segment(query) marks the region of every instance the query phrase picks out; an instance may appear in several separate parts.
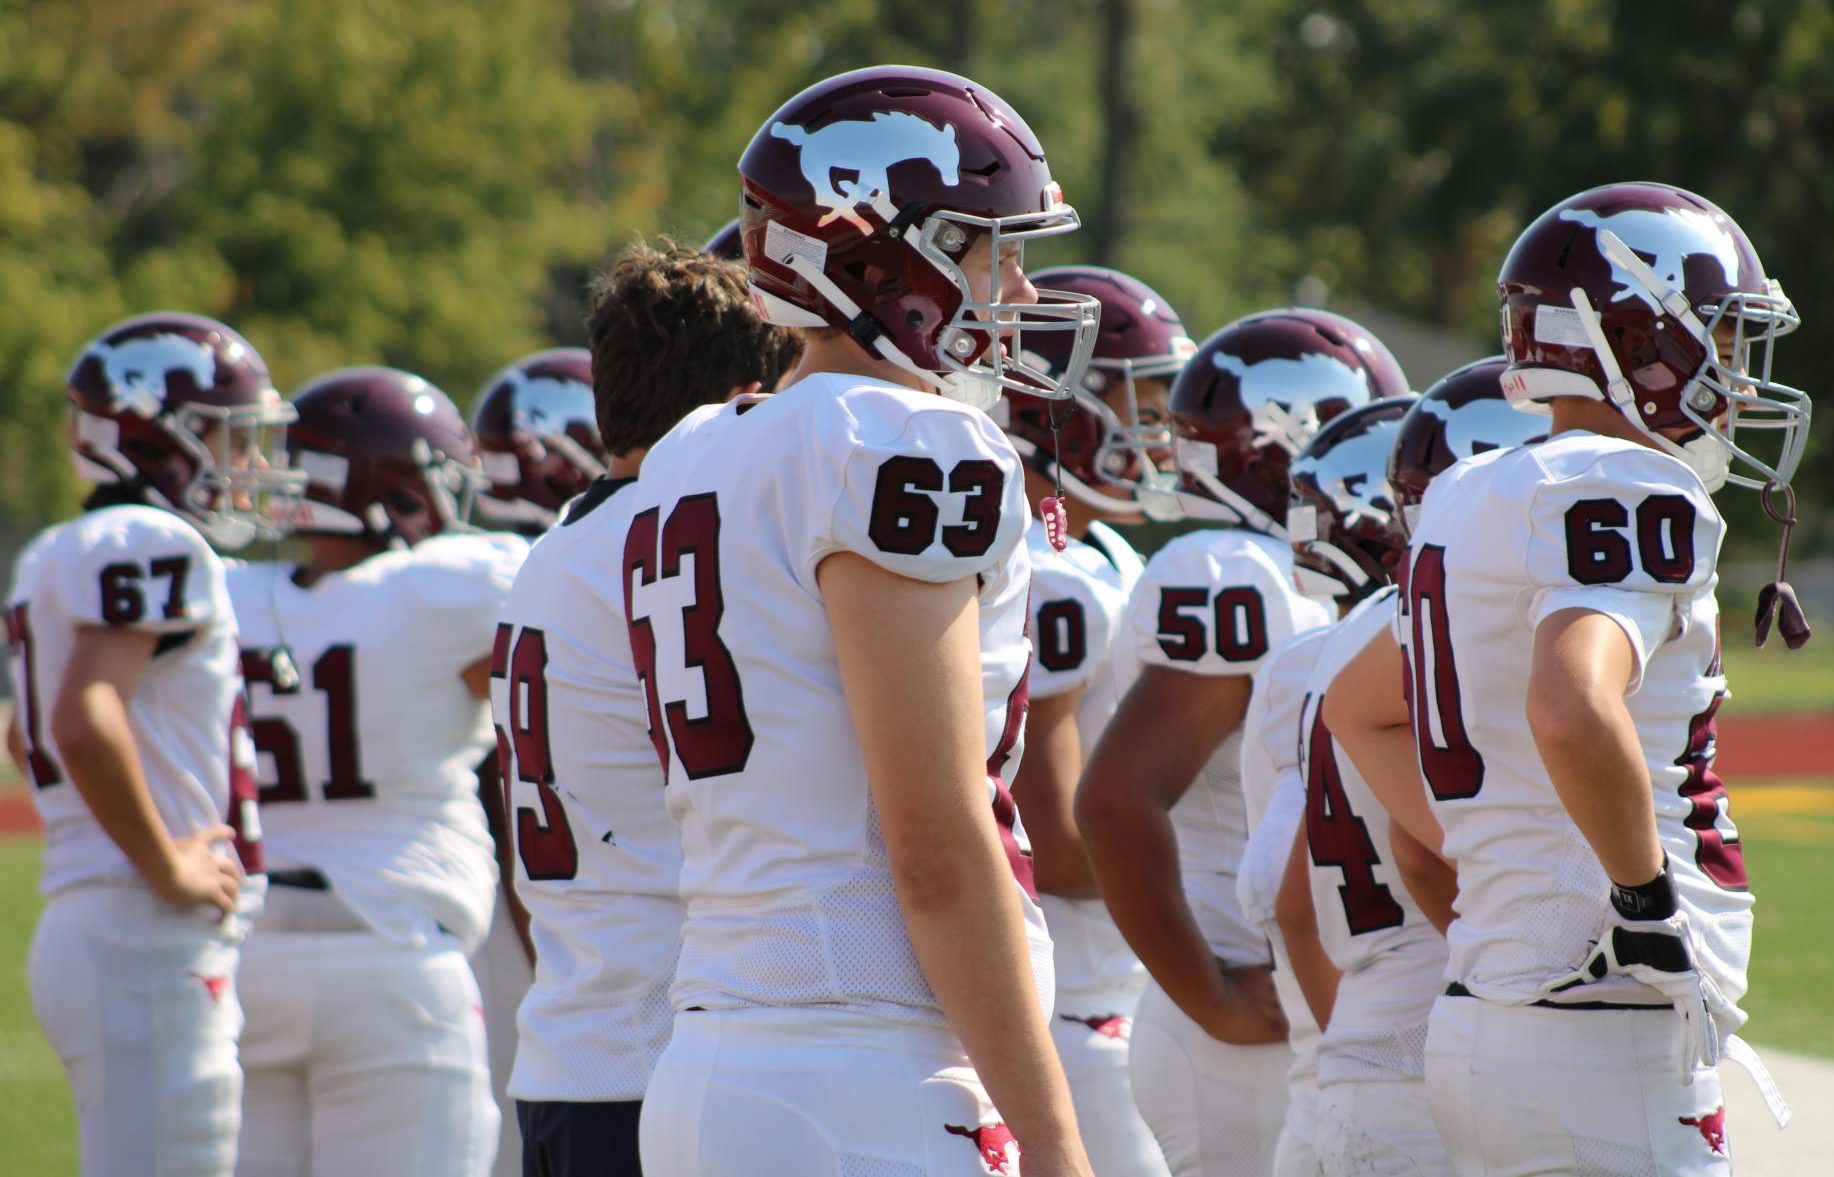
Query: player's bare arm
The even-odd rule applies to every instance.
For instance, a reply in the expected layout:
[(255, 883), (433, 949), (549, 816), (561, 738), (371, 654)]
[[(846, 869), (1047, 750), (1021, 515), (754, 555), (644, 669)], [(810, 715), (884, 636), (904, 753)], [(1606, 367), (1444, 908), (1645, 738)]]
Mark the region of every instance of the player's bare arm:
[(976, 597), (973, 579), (931, 585), (899, 576), (855, 555), (840, 552), (825, 559), (816, 572), (833, 635), (839, 669), (912, 946), (928, 983), (1032, 1168), (1054, 1173), (1087, 1173), (1069, 1092), (1034, 991), (1022, 912), (986, 798)]
[(1172, 1001), (1216, 1039), (1243, 1046), (1284, 1040), (1288, 1028), (1267, 985), (1269, 1001), (1245, 1006), (1236, 995), (1254, 982), (1226, 979), (1186, 900), (1180, 876), (1178, 848), (1170, 814), (1218, 745), (1241, 724), (1253, 684), (1248, 676), (1199, 676), (1148, 665), (1122, 702), (1085, 769), (1076, 800), (1076, 815), (1103, 898), (1122, 934)]
[(1082, 770), (1081, 741), (1077, 718), (1083, 691), (1081, 687), (1052, 696), (1032, 699), (1027, 715), (1025, 754), (1010, 790), (1024, 818), (1025, 829), (1032, 846), (1035, 885), (1040, 892), (1076, 899), (1097, 897), (1099, 892), (1074, 815), (1076, 785)]
[(1321, 941), (1311, 894), (1308, 851), (1305, 824), (1300, 822), (1276, 899), (1275, 914), (1293, 972), (1315, 1021), (1321, 1030), (1328, 1025), (1341, 975), (1331, 960)]
[(1398, 826), (1437, 854), (1443, 844), (1443, 832), (1431, 809), (1420, 773), (1408, 709), (1401, 688), (1404, 670), (1401, 650), (1391, 633), (1382, 633), (1371, 640), (1335, 678), (1323, 702), (1323, 715), (1334, 739), (1344, 749)]
[(1396, 868), (1410, 895), (1428, 921), (1443, 935), (1455, 916), (1453, 905), (1457, 894), (1457, 878), (1455, 868), (1409, 833), (1398, 823), (1390, 823), (1389, 840)]
[(229, 826), (217, 826), (176, 840), (169, 834), (154, 804), (128, 720), (128, 708), (161, 637), (155, 632), (95, 626), (80, 628), (51, 715), (51, 731), (70, 779), (94, 817), (154, 892), (173, 906), (210, 905), (227, 914), (234, 909), (242, 878), (234, 860), (216, 853), (215, 846), (234, 836)]
[(7, 750), (10, 761), (22, 777), (29, 777), (28, 751), (25, 744), (23, 734), (19, 726), (17, 708), (9, 709), (7, 727)]
[(1663, 853), (1657, 834), (1649, 775), (1637, 732), (1623, 695), (1636, 670), (1634, 648), (1616, 620), (1586, 609), (1565, 609), (1548, 616), (1537, 629), (1527, 700), (1527, 722), (1558, 797), (1612, 881), (1631, 887), (1647, 883), (1662, 873)]

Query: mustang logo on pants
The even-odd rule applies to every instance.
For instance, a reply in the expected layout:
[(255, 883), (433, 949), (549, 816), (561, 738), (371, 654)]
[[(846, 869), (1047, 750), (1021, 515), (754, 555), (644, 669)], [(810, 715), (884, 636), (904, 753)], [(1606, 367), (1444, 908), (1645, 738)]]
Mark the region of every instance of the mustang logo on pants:
[(968, 1137), (979, 1149), (982, 1161), (989, 1173), (1016, 1177), (1019, 1171), (1019, 1146), (1009, 1128), (1003, 1122), (971, 1128), (950, 1124), (944, 1125), (948, 1133)]
[(1723, 1105), (1711, 1113), (1697, 1117), (1682, 1117), (1677, 1121), (1682, 1125), (1695, 1127), (1714, 1153), (1718, 1155), (1725, 1155), (1726, 1134), (1725, 1129), (1725, 1109)]

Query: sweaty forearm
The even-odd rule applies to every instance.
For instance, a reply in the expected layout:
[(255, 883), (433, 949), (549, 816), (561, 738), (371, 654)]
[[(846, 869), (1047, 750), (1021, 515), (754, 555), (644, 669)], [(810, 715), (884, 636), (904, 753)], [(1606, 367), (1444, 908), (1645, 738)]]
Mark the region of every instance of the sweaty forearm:
[(81, 689), (67, 708), (61, 708), (54, 722), (54, 733), (62, 761), (71, 782), (102, 829), (144, 878), (151, 882), (171, 875), (175, 858), (174, 845), (149, 791), (124, 706), (111, 688), (98, 684)]
[[(991, 1098), (1023, 1150), (1044, 1150), (1075, 1140), (1077, 1129), (1067, 1084), (1049, 1034), (1048, 1011), (1041, 1008), (1036, 993), (1019, 895), (1005, 854), (990, 823), (982, 822), (962, 839), (909, 869), (894, 869), (894, 878), (909, 937), (924, 975), (952, 1029), (956, 1032)], [(973, 929), (972, 943), (964, 943), (964, 930)]]

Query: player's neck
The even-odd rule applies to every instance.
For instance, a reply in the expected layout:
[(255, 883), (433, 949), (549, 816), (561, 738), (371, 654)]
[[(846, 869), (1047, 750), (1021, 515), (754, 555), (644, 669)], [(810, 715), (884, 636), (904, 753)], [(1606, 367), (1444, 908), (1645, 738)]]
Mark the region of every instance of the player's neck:
[(848, 335), (837, 333), (811, 333), (806, 342), (803, 357), (784, 385), (789, 386), (809, 377), (823, 373), (861, 376), (884, 383), (924, 392), (934, 391), (933, 387), (908, 370), (869, 354)]
[(1604, 401), (1572, 396), (1554, 398), (1551, 404), (1552, 416), (1551, 433), (1555, 434), (1571, 431), (1584, 431), (1628, 441), (1654, 449), (1660, 449), (1656, 442), (1615, 409)]
[(309, 587), (320, 579), (352, 568), (384, 550), (367, 537), (329, 535), (309, 537), (307, 556), (293, 578), (302, 587)]
[(637, 478), (649, 447), (635, 447), (624, 454), (611, 456), (606, 467), (606, 477), (619, 481)]

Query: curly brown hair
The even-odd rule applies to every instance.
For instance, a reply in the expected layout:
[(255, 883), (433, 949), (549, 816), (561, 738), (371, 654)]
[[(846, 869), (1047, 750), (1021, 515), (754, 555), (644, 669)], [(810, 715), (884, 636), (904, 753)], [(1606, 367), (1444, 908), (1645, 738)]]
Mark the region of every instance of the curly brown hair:
[(592, 280), (587, 321), (597, 415), (603, 441), (613, 455), (622, 456), (637, 448), (651, 446), (697, 406), (725, 401), (733, 388), (759, 381), (770, 392), (801, 357), (803, 342), (798, 331), (766, 325), (753, 308), (743, 265), (682, 246), (665, 236), (651, 243), (640, 240), (627, 247), (611, 266)]

